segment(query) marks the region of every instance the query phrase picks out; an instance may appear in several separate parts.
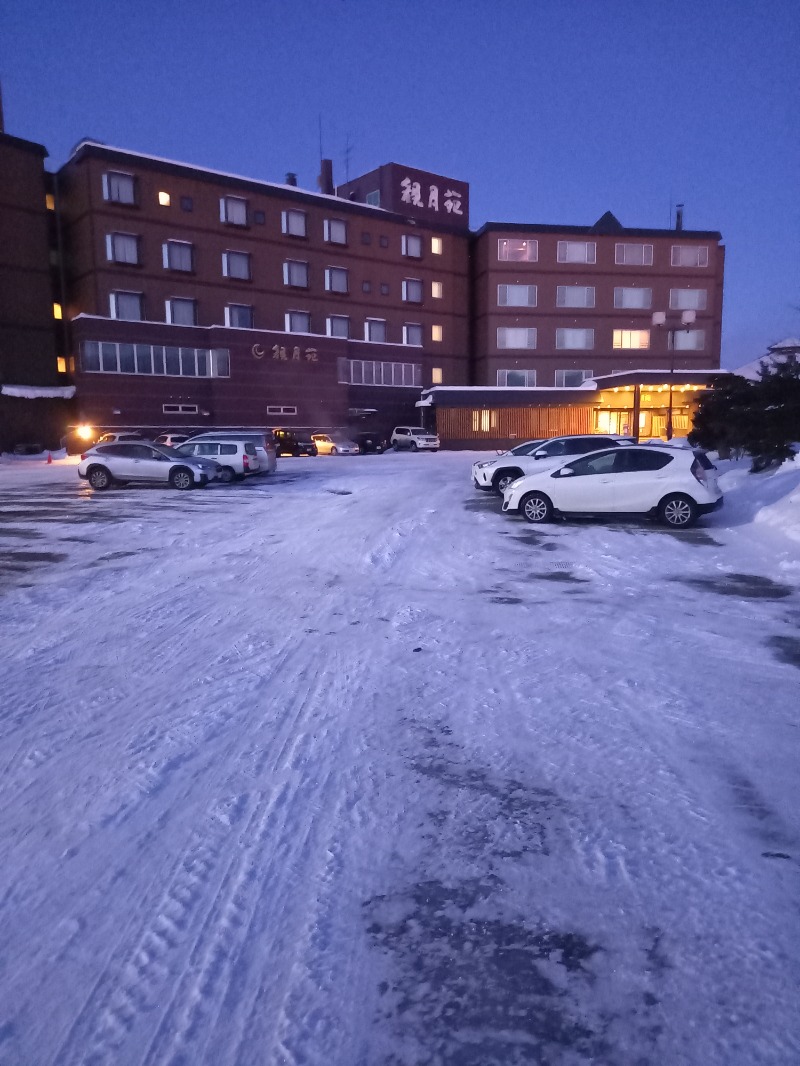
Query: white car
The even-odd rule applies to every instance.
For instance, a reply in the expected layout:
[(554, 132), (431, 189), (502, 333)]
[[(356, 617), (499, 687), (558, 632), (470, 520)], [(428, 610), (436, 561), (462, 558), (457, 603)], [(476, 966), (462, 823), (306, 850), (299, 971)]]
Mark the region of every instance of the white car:
[(220, 440), (202, 440), (179, 445), (176, 449), (181, 455), (207, 457), (217, 462), (220, 467), (220, 480), (227, 484), (236, 479), (242, 479), (247, 475), (258, 473), (261, 467), (257, 455), (256, 446), (252, 441)]
[(160, 482), (180, 490), (186, 490), (205, 485), (219, 476), (219, 466), (214, 460), (184, 456), (165, 446), (152, 443), (121, 442), (109, 444), (96, 445), (81, 455), (77, 473), (94, 489), (103, 490), (130, 482)]
[(125, 442), (143, 442), (147, 440), (141, 433), (128, 431), (126, 432), (109, 432), (105, 433), (99, 437), (95, 444), (105, 444)]
[(335, 434), (317, 433), (311, 435), (311, 439), (316, 447), (318, 455), (358, 455), (360, 451), (358, 444), (348, 438)]
[(413, 451), (422, 450), (437, 451), (440, 446), (440, 440), (437, 434), (430, 432), (419, 426), (396, 426), (391, 434), (390, 445), (396, 450), (409, 450)]
[(513, 481), (505, 490), (502, 511), (522, 515), (528, 522), (539, 523), (551, 520), (554, 515), (574, 515), (631, 514), (654, 515), (665, 525), (678, 529), (692, 526), (698, 516), (722, 507), (723, 497), (717, 483), (716, 469), (704, 453), (697, 451), (630, 446), (606, 449), (558, 464)]
[(213, 430), (193, 435), (184, 442), (190, 444), (207, 441), (215, 442), (230, 441), (249, 441), (255, 445), (257, 459), (259, 463), (259, 474), (272, 474), (277, 468), (277, 451), (272, 431), (238, 430)]
[(189, 438), (189, 434), (185, 433), (164, 433), (155, 438), (155, 443), (177, 448), (181, 444), (185, 443)]
[(556, 437), (540, 441), (527, 442), (495, 459), (475, 462), (472, 468), (472, 478), (476, 488), (493, 491), (501, 496), (512, 481), (527, 474), (537, 472), (540, 462), (546, 459), (550, 467), (566, 456), (585, 454), (589, 452), (631, 443), (630, 438), (598, 434), (585, 434)]

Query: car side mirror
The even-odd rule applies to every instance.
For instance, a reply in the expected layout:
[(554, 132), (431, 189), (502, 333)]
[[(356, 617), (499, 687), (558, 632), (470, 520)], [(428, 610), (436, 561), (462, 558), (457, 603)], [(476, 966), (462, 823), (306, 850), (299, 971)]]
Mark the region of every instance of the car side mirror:
[(575, 473), (574, 469), (568, 466), (564, 466), (566, 467), (561, 468), (557, 473), (559, 477), (565, 477), (574, 475)]

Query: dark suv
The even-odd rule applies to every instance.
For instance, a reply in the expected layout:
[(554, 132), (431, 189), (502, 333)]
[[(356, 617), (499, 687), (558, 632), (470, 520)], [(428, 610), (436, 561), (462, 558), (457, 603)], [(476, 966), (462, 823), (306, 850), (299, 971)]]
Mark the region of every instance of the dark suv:
[(389, 448), (388, 442), (384, 435), (378, 432), (373, 433), (367, 432), (360, 432), (352, 435), (352, 440), (358, 444), (361, 454), (374, 453), (381, 454)]
[(317, 447), (311, 438), (311, 434), (307, 432), (282, 429), (273, 429), (273, 434), (278, 455), (301, 456), (317, 456)]

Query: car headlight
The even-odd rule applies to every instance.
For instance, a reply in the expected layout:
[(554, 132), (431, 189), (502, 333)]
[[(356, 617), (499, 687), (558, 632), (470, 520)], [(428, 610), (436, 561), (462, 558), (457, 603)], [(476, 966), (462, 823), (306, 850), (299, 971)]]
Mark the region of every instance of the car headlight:
[(485, 462), (480, 462), (476, 464), (477, 468), (482, 469), (495, 465), (493, 461), (483, 461)]

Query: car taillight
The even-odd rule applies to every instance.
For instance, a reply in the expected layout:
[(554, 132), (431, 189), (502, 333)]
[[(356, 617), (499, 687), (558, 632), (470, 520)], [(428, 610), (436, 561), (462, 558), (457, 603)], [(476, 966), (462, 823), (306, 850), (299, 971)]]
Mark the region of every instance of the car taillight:
[(82, 453), (80, 457), (81, 461), (85, 460), (89, 457), (89, 453)]
[(243, 468), (245, 469), (249, 469), (249, 459), (247, 453), (243, 454)]

